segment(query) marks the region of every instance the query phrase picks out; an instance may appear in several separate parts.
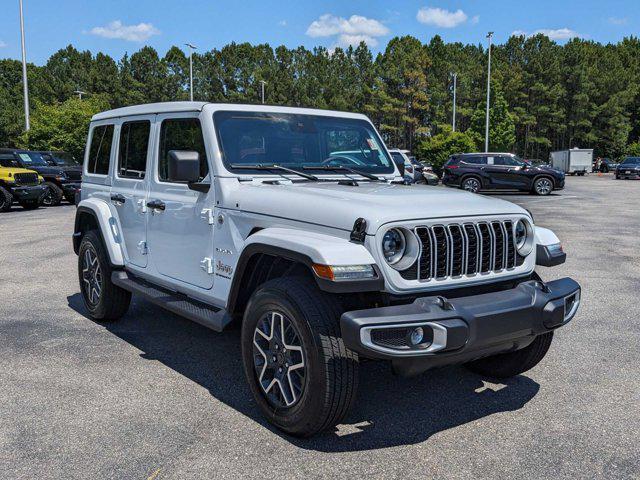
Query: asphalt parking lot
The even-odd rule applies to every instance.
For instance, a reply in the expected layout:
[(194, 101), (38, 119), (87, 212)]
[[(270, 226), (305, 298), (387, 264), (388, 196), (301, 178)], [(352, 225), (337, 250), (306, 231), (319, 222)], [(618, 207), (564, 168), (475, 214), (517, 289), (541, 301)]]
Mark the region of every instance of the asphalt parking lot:
[(119, 323), (102, 325), (87, 319), (79, 292), (71, 237), (75, 207), (70, 206), (0, 214), (0, 478), (184, 478), (257, 477), (290, 478), (309, 476), (327, 478), (640, 478), (640, 329), (638, 299), (640, 288), (640, 182), (612, 180), (611, 176), (568, 178), (566, 190), (545, 198), (512, 193), (499, 195), (532, 210), (537, 224), (553, 229), (563, 241), (569, 259), (564, 266), (539, 271), (546, 280), (570, 275), (583, 285), (582, 307), (577, 317), (557, 334), (547, 357), (534, 370), (504, 383), (496, 383), (455, 366), (408, 379), (396, 377), (384, 364), (370, 363), (363, 365), (358, 401), (347, 422), (336, 430), (307, 441), (281, 435), (263, 420), (245, 384), (241, 368), (238, 329), (217, 334), (138, 299)]

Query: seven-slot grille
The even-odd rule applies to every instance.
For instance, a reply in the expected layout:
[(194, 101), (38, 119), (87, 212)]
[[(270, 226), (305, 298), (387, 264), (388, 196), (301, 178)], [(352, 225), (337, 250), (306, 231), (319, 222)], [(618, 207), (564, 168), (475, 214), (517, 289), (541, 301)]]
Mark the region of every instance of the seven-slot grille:
[(18, 185), (37, 185), (39, 182), (37, 173), (32, 173), (26, 172), (28, 173), (18, 173), (14, 174), (15, 183)]
[(482, 273), (499, 272), (512, 269), (522, 264), (524, 259), (517, 255), (512, 220), (498, 221), (476, 222), (474, 223), (454, 223), (415, 227), (414, 231), (421, 247), (419, 258), (412, 266), (400, 273), (405, 280), (415, 280), (426, 281), (434, 279), (438, 280)]

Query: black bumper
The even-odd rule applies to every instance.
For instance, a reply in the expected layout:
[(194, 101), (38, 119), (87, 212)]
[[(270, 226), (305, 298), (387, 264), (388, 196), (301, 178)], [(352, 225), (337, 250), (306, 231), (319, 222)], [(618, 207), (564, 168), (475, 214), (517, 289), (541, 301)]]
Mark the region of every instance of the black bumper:
[(67, 183), (61, 183), (61, 187), (66, 197), (68, 196), (75, 197), (75, 192), (80, 188), (81, 184), (80, 182), (71, 182)]
[(46, 190), (45, 187), (38, 185), (32, 186), (16, 186), (11, 189), (11, 193), (16, 201), (21, 202), (39, 200), (44, 194)]
[[(392, 360), (396, 371), (407, 375), (419, 373), (433, 367), (466, 362), (486, 356), (524, 348), (534, 340), (536, 336), (564, 325), (575, 315), (580, 301), (580, 285), (569, 277), (544, 284), (534, 280), (523, 282), (513, 289), (447, 300), (441, 297), (422, 297), (409, 304), (346, 312), (341, 317), (342, 336), (347, 347), (366, 357)], [(410, 333), (419, 326), (423, 328), (424, 342), (416, 346), (410, 346)]]

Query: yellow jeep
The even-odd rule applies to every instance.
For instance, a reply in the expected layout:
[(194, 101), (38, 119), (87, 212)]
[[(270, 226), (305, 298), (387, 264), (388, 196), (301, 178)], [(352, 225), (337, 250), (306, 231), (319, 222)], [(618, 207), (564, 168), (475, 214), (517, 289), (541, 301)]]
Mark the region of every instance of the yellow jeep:
[(46, 192), (46, 188), (42, 186), (43, 178), (37, 172), (28, 169), (12, 167), (7, 167), (0, 165), (0, 212), (9, 211), (14, 200), (18, 202), (24, 209), (34, 209), (40, 207), (41, 199)]

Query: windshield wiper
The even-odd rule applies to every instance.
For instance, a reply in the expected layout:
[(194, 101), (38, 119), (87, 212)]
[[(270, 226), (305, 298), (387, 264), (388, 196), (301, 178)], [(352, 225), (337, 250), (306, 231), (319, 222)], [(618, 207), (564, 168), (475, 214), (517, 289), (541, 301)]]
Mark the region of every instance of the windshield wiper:
[(354, 174), (362, 176), (371, 180), (377, 181), (386, 182), (386, 180), (369, 173), (360, 171), (343, 165), (337, 166), (322, 165), (320, 166), (304, 166), (303, 169), (306, 170), (317, 170), (340, 171), (347, 171)]
[(312, 181), (319, 181), (319, 178), (313, 175), (309, 174), (293, 169), (279, 165), (275, 164), (269, 164), (231, 164), (231, 167), (237, 169), (246, 169), (269, 170), (275, 170), (295, 174)]

